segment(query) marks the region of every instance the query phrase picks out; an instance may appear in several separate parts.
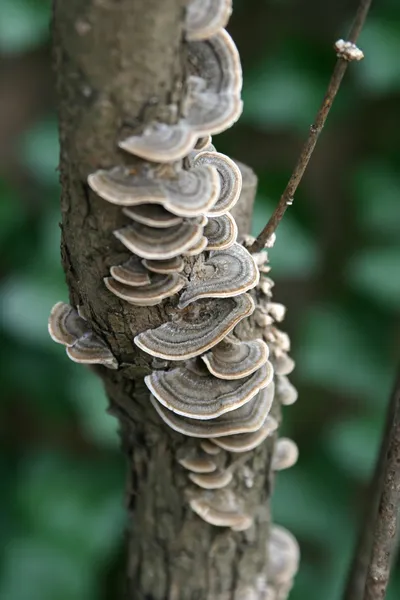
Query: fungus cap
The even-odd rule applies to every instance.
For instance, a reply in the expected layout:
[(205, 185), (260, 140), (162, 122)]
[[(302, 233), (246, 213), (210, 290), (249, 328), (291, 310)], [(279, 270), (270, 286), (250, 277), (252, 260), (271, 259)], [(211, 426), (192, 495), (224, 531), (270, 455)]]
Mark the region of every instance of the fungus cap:
[(259, 272), (250, 254), (244, 247), (237, 243), (225, 250), (211, 251), (208, 258), (204, 263), (203, 267), (189, 282), (184, 292), (181, 296), (179, 304), (179, 308), (184, 308), (193, 302), (202, 298), (228, 298), (241, 295), (257, 285), (259, 278)]
[(220, 489), (226, 487), (232, 481), (233, 477), (232, 471), (227, 469), (223, 470), (221, 469), (209, 474), (205, 474), (189, 473), (189, 479), (198, 486), (203, 489), (210, 490), (216, 489)]
[(93, 332), (89, 332), (80, 337), (72, 346), (68, 346), (66, 349), (67, 354), (72, 361), (83, 364), (99, 364), (111, 369), (118, 369), (118, 364), (116, 359), (104, 342)]
[[(239, 379), (248, 376), (268, 362), (269, 349), (267, 345), (264, 341), (259, 339), (242, 342), (231, 337), (224, 340), (210, 351), (201, 357), (208, 369), (215, 377), (225, 379)], [(268, 363), (269, 367), (272, 373), (272, 365)]]
[(230, 17), (232, 10), (232, 0), (191, 0), (188, 5), (186, 12), (185, 27), (186, 39), (191, 40), (200, 40), (209, 38), (226, 26)]
[(262, 426), (255, 432), (239, 434), (217, 438), (214, 439), (214, 444), (227, 451), (235, 453), (239, 453), (251, 451), (257, 447), (278, 428), (278, 422), (273, 417), (268, 415), (265, 420)]
[(243, 319), (251, 314), (254, 309), (254, 302), (248, 294), (243, 294), (234, 298), (211, 299), (201, 300), (178, 312), (173, 316), (173, 320), (154, 329), (150, 329), (136, 336), (134, 340), (136, 345), (142, 350), (153, 356), (173, 361), (190, 359), (207, 351), (218, 343)]
[(111, 277), (104, 278), (104, 282), (108, 290), (118, 297), (134, 305), (141, 306), (153, 306), (159, 304), (165, 299), (172, 296), (180, 291), (186, 282), (185, 278), (176, 273), (168, 275), (153, 275), (151, 279), (151, 283), (145, 286), (135, 287), (125, 285), (116, 280)]
[(131, 256), (127, 261), (120, 265), (110, 267), (110, 273), (113, 278), (124, 285), (137, 287), (149, 285), (151, 281), (148, 273), (137, 256)]
[(66, 303), (62, 302), (57, 302), (51, 310), (48, 322), (48, 330), (51, 337), (55, 342), (68, 346), (72, 346), (79, 338), (90, 330), (88, 325), (73, 307)]
[(282, 437), (277, 440), (274, 450), (272, 458), (272, 462), (271, 466), (274, 471), (278, 471), (286, 469), (291, 467), (296, 464), (299, 454), (298, 445), (291, 439)]
[(177, 256), (170, 259), (164, 260), (157, 260), (143, 259), (142, 262), (145, 268), (152, 272), (162, 274), (169, 274), (177, 272), (182, 272), (184, 268), (184, 262), (181, 256)]
[(234, 411), (251, 400), (262, 389), (269, 385), (274, 373), (264, 365), (247, 378), (226, 380), (218, 379), (211, 375), (203, 363), (193, 359), (184, 366), (165, 371), (156, 371), (145, 377), (145, 382), (152, 395), (164, 406), (178, 415), (201, 420), (211, 420), (230, 411)]
[(173, 430), (188, 436), (198, 438), (209, 438), (211, 439), (243, 433), (253, 432), (259, 430), (267, 417), (272, 405), (274, 393), (274, 386), (272, 381), (271, 384), (259, 392), (256, 396), (236, 410), (228, 412), (214, 419), (208, 420), (200, 420), (181, 416), (169, 410), (159, 403), (157, 399), (150, 395), (150, 400), (164, 422), (168, 424)]
[(123, 208), (123, 213), (135, 222), (152, 227), (159, 228), (165, 228), (177, 225), (183, 222), (183, 217), (176, 216), (168, 211), (162, 206), (158, 204), (139, 204), (141, 205), (132, 206), (128, 208)]

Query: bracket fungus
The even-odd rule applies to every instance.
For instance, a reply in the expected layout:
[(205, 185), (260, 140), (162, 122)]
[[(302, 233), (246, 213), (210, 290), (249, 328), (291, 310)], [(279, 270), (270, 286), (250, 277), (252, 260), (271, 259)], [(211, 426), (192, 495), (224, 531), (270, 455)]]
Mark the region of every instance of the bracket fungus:
[(251, 451), (261, 444), (265, 439), (275, 432), (278, 427), (278, 422), (273, 417), (268, 415), (263, 424), (257, 431), (249, 433), (240, 434), (217, 438), (214, 439), (213, 443), (220, 447), (220, 448), (233, 453), (239, 453)]
[(193, 222), (184, 222), (175, 226), (162, 229), (157, 229), (136, 223), (127, 226), (113, 232), (116, 238), (129, 250), (142, 258), (157, 260), (169, 259), (179, 255), (189, 249), (200, 240), (203, 234), (203, 226), (197, 221), (193, 220)]
[(48, 328), (50, 336), (53, 340), (66, 346), (66, 351), (69, 358), (75, 362), (86, 364), (100, 364), (109, 368), (114, 369), (118, 369), (118, 362), (102, 339), (91, 330), (86, 320), (71, 306), (63, 302), (59, 302), (52, 307), (48, 322)]
[(274, 348), (270, 358), (274, 368), (275, 373), (278, 375), (287, 375), (291, 373), (295, 367), (295, 363), (293, 359), (280, 349)]
[(243, 319), (251, 314), (254, 309), (254, 301), (247, 293), (233, 298), (213, 299), (201, 300), (176, 313), (172, 320), (154, 329), (150, 329), (134, 337), (135, 344), (142, 350), (153, 356), (173, 361), (190, 359), (207, 351), (218, 343)]
[(241, 114), (243, 109), (243, 103), (238, 96), (227, 93), (203, 92), (192, 92), (186, 103), (186, 121), (189, 127), (199, 135), (203, 135), (209, 132), (213, 135), (223, 132), (230, 127), (237, 121)]
[(221, 450), (221, 449), (212, 442), (209, 440), (201, 440), (200, 445), (201, 449), (207, 454), (212, 455), (212, 456), (220, 454)]
[(183, 217), (176, 216), (165, 209), (163, 206), (155, 204), (142, 204), (123, 209), (123, 213), (131, 219), (138, 223), (152, 227), (159, 228), (165, 228), (177, 225), (183, 222)]
[(273, 376), (272, 370), (264, 365), (247, 378), (228, 380), (218, 379), (211, 375), (203, 363), (194, 360), (181, 367), (177, 367), (168, 371), (156, 371), (145, 377), (145, 383), (155, 398), (165, 407), (177, 414), (195, 419), (206, 420), (213, 419), (227, 412), (235, 410), (251, 400), (260, 390), (270, 384)]
[(274, 471), (278, 471), (286, 469), (291, 467), (296, 464), (298, 459), (299, 453), (297, 445), (294, 441), (289, 438), (279, 438), (276, 443), (275, 446), (272, 459), (272, 468)]
[(186, 39), (191, 40), (199, 40), (206, 39), (210, 37), (226, 26), (232, 11), (232, 0), (191, 0), (187, 8), (185, 24), (185, 31)]
[(205, 521), (212, 525), (222, 527), (229, 527), (236, 531), (242, 531), (247, 529), (251, 526), (253, 522), (252, 518), (244, 513), (239, 506), (236, 498), (230, 490), (222, 490), (218, 492), (203, 492), (195, 497), (190, 499), (189, 503), (193, 511)]
[[(243, 77), (239, 54), (236, 46), (228, 32), (224, 29), (220, 29), (216, 34), (205, 40), (197, 41), (189, 41), (187, 44), (187, 58), (191, 76), (204, 82), (203, 89), (198, 85), (197, 89), (201, 92), (211, 92), (222, 97), (222, 95), (230, 96), (240, 99), (240, 95), (243, 83)], [(209, 127), (208, 134), (213, 135), (212, 127)], [(208, 135), (205, 131), (203, 135)]]
[(282, 375), (280, 376), (276, 376), (276, 395), (278, 400), (281, 404), (286, 406), (291, 405), (295, 403), (298, 397), (298, 393), (296, 389), (290, 382), (286, 376)]
[(73, 307), (66, 303), (62, 302), (58, 302), (53, 307), (50, 314), (48, 322), (48, 330), (51, 337), (55, 342), (68, 346), (72, 346), (81, 336), (89, 332), (90, 328), (86, 322)]
[[(223, 379), (239, 379), (249, 375), (267, 363), (269, 354), (269, 350), (267, 345), (263, 340), (259, 339), (248, 341), (239, 341), (232, 337), (227, 337), (211, 351), (201, 357), (208, 369), (215, 377)], [(272, 375), (272, 366), (268, 362), (271, 373)]]
[(193, 302), (202, 298), (228, 298), (238, 296), (251, 289), (257, 285), (259, 276), (257, 268), (250, 254), (244, 247), (236, 243), (227, 250), (211, 251), (208, 258), (204, 263), (198, 273), (194, 274), (180, 298), (179, 307), (184, 308)]
[(166, 162), (170, 162), (181, 159), (193, 149), (199, 136), (193, 129), (189, 127), (185, 120), (181, 119), (178, 123), (173, 125), (157, 122), (147, 126), (141, 135), (137, 135), (131, 136), (119, 142), (120, 148), (145, 160), (162, 163)]
[(118, 369), (118, 363), (116, 359), (104, 342), (93, 332), (89, 332), (80, 337), (72, 346), (68, 346), (66, 349), (67, 354), (72, 361), (83, 364), (99, 364), (111, 369)]
[(268, 542), (268, 563), (267, 574), (269, 583), (276, 587), (285, 584), (290, 584), (298, 570), (300, 555), (300, 551), (298, 543), (294, 536), (286, 529), (280, 526), (273, 525), (270, 530), (270, 534)]
[(196, 256), (202, 253), (207, 247), (208, 243), (208, 239), (204, 236), (200, 238), (200, 239), (197, 243), (184, 253), (184, 256)]
[(148, 273), (142, 264), (139, 258), (135, 256), (131, 256), (127, 261), (120, 265), (110, 267), (110, 273), (113, 278), (123, 284), (128, 286), (132, 286), (136, 287), (149, 285), (151, 281)]
[(208, 474), (213, 472), (217, 469), (217, 465), (208, 457), (194, 456), (187, 456), (178, 460), (178, 461), (181, 466), (187, 470), (197, 474)]
[(117, 167), (108, 171), (102, 170), (97, 171), (88, 177), (88, 183), (92, 190), (104, 200), (117, 205), (127, 207), (135, 207), (145, 204), (153, 204), (160, 205), (166, 210), (179, 217), (196, 217), (210, 211), (220, 196), (220, 177), (216, 168), (210, 165), (200, 165), (189, 170), (181, 170), (172, 179), (157, 177), (157, 172), (144, 173), (139, 176), (126, 167)]
[(239, 168), (232, 159), (225, 155), (217, 152), (207, 151), (203, 151), (198, 153), (193, 157), (192, 166), (210, 165), (217, 169), (220, 177), (220, 192), (218, 200), (215, 205), (206, 213), (210, 216), (221, 216), (233, 208), (236, 204), (239, 198), (242, 186), (242, 176)]
[(226, 469), (224, 470), (217, 470), (210, 474), (203, 474), (189, 473), (189, 479), (198, 486), (203, 489), (210, 490), (216, 489), (220, 489), (226, 487), (231, 482), (233, 478), (233, 474), (231, 470)]
[(236, 241), (238, 233), (236, 222), (230, 213), (228, 213), (221, 216), (210, 218), (204, 229), (204, 234), (208, 240), (207, 250), (221, 250), (226, 249), (233, 245)]
[(172, 296), (180, 291), (186, 282), (185, 278), (176, 273), (167, 275), (155, 274), (151, 277), (151, 283), (145, 286), (135, 287), (125, 285), (116, 280), (111, 277), (104, 278), (104, 282), (108, 290), (118, 297), (134, 305), (141, 306), (153, 306), (161, 303), (164, 299)]
[(184, 262), (181, 256), (177, 256), (170, 259), (164, 260), (157, 260), (143, 259), (142, 262), (144, 266), (147, 269), (152, 272), (162, 274), (168, 274), (178, 272), (182, 272), (184, 268)]
[(240, 433), (247, 433), (259, 430), (267, 417), (272, 405), (274, 393), (274, 386), (272, 381), (267, 387), (263, 389), (252, 399), (235, 410), (225, 413), (214, 419), (204, 420), (193, 418), (184, 417), (173, 412), (162, 405), (155, 397), (151, 395), (150, 399), (153, 405), (164, 422), (168, 424), (173, 430), (188, 436), (198, 438), (216, 438), (233, 435)]

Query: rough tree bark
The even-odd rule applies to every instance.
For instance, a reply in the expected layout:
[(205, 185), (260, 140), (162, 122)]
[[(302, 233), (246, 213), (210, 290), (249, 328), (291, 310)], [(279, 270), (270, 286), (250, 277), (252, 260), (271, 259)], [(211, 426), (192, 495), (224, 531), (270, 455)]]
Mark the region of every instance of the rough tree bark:
[[(173, 432), (162, 423), (149, 402), (143, 378), (150, 370), (150, 359), (134, 347), (133, 336), (150, 327), (156, 327), (168, 319), (169, 302), (150, 308), (131, 307), (108, 292), (102, 282), (110, 267), (127, 259), (129, 255), (111, 233), (124, 222), (121, 210), (93, 195), (86, 183), (88, 174), (99, 168), (107, 168), (123, 163), (134, 164), (135, 160), (117, 149), (117, 141), (127, 134), (140, 132), (146, 122), (156, 117), (164, 121), (171, 117), (166, 105), (179, 104), (185, 67), (182, 34), (185, 0), (55, 0), (53, 20), (54, 66), (57, 84), (61, 150), (60, 162), (62, 225), (62, 259), (73, 305), (83, 305), (93, 329), (105, 340), (122, 366), (116, 372), (101, 368), (95, 369), (103, 379), (110, 401), (110, 410), (120, 421), (123, 448), (128, 461), (127, 507), (129, 514), (127, 599), (132, 600), (245, 600), (250, 586), (262, 588), (266, 569), (266, 542), (268, 534), (270, 486), (269, 463), (271, 443), (264, 444), (247, 456), (246, 468), (252, 479), (246, 487), (238, 477), (237, 492), (246, 496), (246, 504), (256, 515), (256, 525), (247, 532), (238, 533), (209, 526), (192, 513), (184, 498), (189, 481), (174, 460), (176, 451), (187, 438)], [(251, 170), (243, 167), (244, 181), (242, 196), (235, 215), (243, 232), (249, 227), (256, 182)]]

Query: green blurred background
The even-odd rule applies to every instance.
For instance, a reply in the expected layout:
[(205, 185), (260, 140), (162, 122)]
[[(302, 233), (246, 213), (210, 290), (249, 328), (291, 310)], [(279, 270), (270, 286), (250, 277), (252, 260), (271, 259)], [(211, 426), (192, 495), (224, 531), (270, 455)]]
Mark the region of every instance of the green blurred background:
[[(276, 285), (275, 298), (289, 307), (285, 328), (292, 337), (297, 367), (292, 379), (301, 391), (298, 404), (285, 410), (284, 433), (295, 438), (302, 450), (298, 466), (278, 476), (274, 501), (274, 518), (294, 532), (302, 546), (302, 565), (291, 600), (338, 600), (363, 504), (398, 356), (400, 289), (400, 0), (379, 0), (359, 41), (367, 59), (350, 68), (302, 186), (279, 231), (276, 246), (270, 253)], [(61, 347), (49, 341), (46, 321), (52, 304), (68, 297), (59, 258), (58, 146), (49, 54), (49, 0), (0, 0), (0, 360), (3, 449), (0, 460), (0, 477), (2, 482), (0, 600), (116, 600), (123, 585), (124, 461), (119, 452), (115, 421), (105, 413), (107, 402), (99, 382), (89, 371), (68, 361)], [(243, 116), (239, 124), (216, 140), (217, 148), (253, 166), (260, 182), (254, 220), (254, 234), (263, 226), (286, 183), (304, 137), (318, 107), (334, 63), (333, 41), (344, 36), (357, 3), (346, 0), (237, 0), (229, 28), (241, 52), (245, 75)], [(398, 565), (388, 598), (400, 598), (400, 570)]]

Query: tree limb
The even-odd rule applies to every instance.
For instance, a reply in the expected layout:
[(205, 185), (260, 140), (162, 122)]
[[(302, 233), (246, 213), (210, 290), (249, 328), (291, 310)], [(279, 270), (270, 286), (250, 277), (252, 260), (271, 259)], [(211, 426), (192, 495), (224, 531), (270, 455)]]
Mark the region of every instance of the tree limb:
[(377, 513), (373, 521), (373, 537), (363, 600), (383, 600), (385, 597), (390, 574), (392, 559), (396, 544), (396, 535), (400, 504), (400, 375), (398, 375), (388, 410), (385, 431), (381, 447), (381, 453), (384, 458), (382, 467), (383, 471), (379, 480), (378, 492), (379, 504)]
[[(339, 57), (336, 63), (325, 95), (314, 122), (310, 128), (308, 138), (303, 146), (292, 174), (277, 206), (267, 224), (257, 237), (251, 249), (252, 253), (260, 251), (274, 232), (282, 219), (287, 209), (293, 202), (295, 193), (302, 179), (325, 123), (350, 61), (359, 60), (362, 56), (353, 48), (354, 52), (341, 52), (337, 41), (336, 48)], [(361, 31), (367, 16), (372, 0), (361, 0), (347, 41), (354, 45)]]

